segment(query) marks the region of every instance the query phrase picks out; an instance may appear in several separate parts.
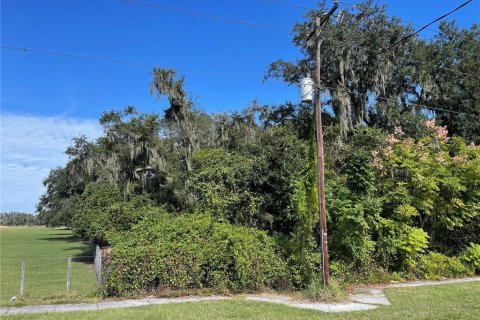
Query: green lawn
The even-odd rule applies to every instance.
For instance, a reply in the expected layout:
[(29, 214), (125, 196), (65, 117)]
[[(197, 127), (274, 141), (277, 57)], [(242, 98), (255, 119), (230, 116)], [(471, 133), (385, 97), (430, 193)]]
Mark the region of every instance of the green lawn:
[(376, 320), (393, 319), (406, 319), (410, 320), (425, 319), (437, 320), (448, 319), (456, 320), (463, 319), (480, 319), (480, 283), (451, 284), (445, 285), (404, 288), (387, 289), (387, 294), (392, 304), (388, 306), (382, 306), (377, 309), (368, 311), (345, 313), (326, 313), (315, 311), (310, 311), (274, 304), (252, 302), (239, 300), (177, 304), (123, 309), (114, 309), (98, 311), (61, 313), (39, 314), (5, 317), (9, 319), (50, 319), (54, 320), (69, 319), (90, 319), (94, 320), (121, 319), (131, 320), (140, 319), (180, 319), (184, 320), (221, 319), (347, 319), (355, 320), (362, 319)]
[(67, 261), (68, 257), (78, 257), (73, 260), (72, 268), (71, 291), (69, 297), (71, 301), (76, 295), (83, 296), (91, 295), (95, 289), (95, 278), (93, 265), (90, 259), (78, 258), (82, 256), (92, 256), (91, 247), (74, 238), (69, 230), (55, 229), (50, 229), (42, 227), (8, 227), (0, 229), (0, 305), (4, 306), (9, 304), (11, 296), (19, 296), (21, 259), (25, 258), (26, 262), (25, 285), (25, 299), (22, 303), (29, 304), (51, 302), (64, 299), (66, 292), (66, 281)]

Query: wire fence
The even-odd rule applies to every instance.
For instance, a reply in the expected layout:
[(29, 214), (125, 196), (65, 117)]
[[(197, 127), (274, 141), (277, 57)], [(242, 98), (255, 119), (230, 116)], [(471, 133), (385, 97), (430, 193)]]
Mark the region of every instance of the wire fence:
[(0, 296), (0, 304), (5, 304), (13, 300), (21, 298), (28, 300), (46, 300), (68, 294), (75, 294), (85, 296), (91, 295), (96, 289), (96, 282), (94, 262), (94, 256), (75, 256), (66, 259), (46, 256), (32, 259), (2, 259), (1, 263)]

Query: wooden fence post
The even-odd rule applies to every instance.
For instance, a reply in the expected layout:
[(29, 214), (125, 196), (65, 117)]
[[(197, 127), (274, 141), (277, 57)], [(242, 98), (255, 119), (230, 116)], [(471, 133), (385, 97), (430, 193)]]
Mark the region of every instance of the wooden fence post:
[(66, 289), (67, 293), (69, 292), (71, 283), (71, 279), (72, 265), (72, 259), (70, 256), (67, 261), (67, 270)]
[(24, 288), (25, 274), (26, 262), (24, 257), (22, 260), (21, 267), (20, 284), (20, 296), (23, 297), (24, 295)]
[(94, 263), (95, 265), (95, 270), (97, 286), (100, 286), (102, 281), (102, 252), (99, 246), (97, 245), (96, 247)]

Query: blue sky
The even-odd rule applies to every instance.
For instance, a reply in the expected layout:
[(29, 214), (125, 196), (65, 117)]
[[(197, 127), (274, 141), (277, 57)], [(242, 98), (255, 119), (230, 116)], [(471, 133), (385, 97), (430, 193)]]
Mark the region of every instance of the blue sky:
[[(228, 23), (201, 17), (185, 15), (155, 8), (130, 4), (120, 0), (1, 0), (1, 41), (3, 45), (40, 49), (113, 59), (133, 61), (160, 66), (262, 77), (269, 63), (279, 58), (291, 60), (299, 56), (299, 52), (291, 43), (290, 32)], [(33, 212), (34, 206), (43, 190), (41, 182), (51, 168), (64, 164), (66, 160), (63, 152), (73, 136), (84, 133), (93, 139), (100, 133), (96, 121), (103, 111), (133, 105), (143, 112), (162, 112), (166, 101), (158, 101), (149, 95), (150, 68), (22, 52), (1, 49), (1, 152), (1, 211), (17, 210)], [(185, 71), (188, 90), (197, 99), (199, 106), (209, 112), (228, 112), (243, 108), (256, 98), (261, 105), (298, 100), (298, 89), (273, 80), (264, 83), (260, 81), (211, 76)], [(145, 2), (288, 29), (297, 21), (302, 19), (303, 10), (274, 4), (263, 0), (206, 0), (202, 1), (186, 0), (140, 0)], [(394, 0), (389, 2), (388, 12), (419, 25), (426, 23), (460, 4), (464, 0), (424, 0), (420, 1)], [(480, 21), (479, 0), (451, 16), (462, 26), (467, 26)], [(307, 7), (314, 7), (316, 2), (285, 0)], [(425, 31), (421, 36), (430, 37), (433, 32)], [(340, 8), (350, 9), (341, 3)]]

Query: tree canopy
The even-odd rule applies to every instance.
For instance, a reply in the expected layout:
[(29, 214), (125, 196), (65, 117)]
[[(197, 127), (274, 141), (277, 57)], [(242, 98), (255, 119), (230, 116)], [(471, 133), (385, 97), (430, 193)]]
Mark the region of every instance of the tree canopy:
[[(480, 35), (478, 25), (474, 25), (469, 29), (459, 29), (454, 22), (442, 22), (437, 35), (431, 41), (426, 41), (416, 36), (401, 41), (413, 32), (413, 26), (404, 24), (399, 18), (387, 16), (386, 6), (369, 0), (357, 5), (355, 11), (342, 10), (340, 19), (330, 20), (322, 30), (321, 65), (322, 89), (331, 107), (344, 138), (356, 127), (363, 124), (387, 126), (401, 125), (411, 130), (419, 129), (412, 126), (412, 117), (425, 115), (426, 111), (431, 111), (446, 124), (450, 124), (452, 131), (478, 143), (478, 116), (478, 94), (479, 76), (473, 70), (479, 70)], [(269, 66), (266, 76), (281, 79), (291, 85), (298, 85), (300, 78), (309, 74), (314, 77), (315, 48), (307, 39), (314, 17), (320, 17), (326, 8), (323, 2), (318, 10), (307, 12), (307, 22), (297, 23), (294, 27), (293, 44), (298, 47), (305, 57), (296, 61), (277, 60)]]

